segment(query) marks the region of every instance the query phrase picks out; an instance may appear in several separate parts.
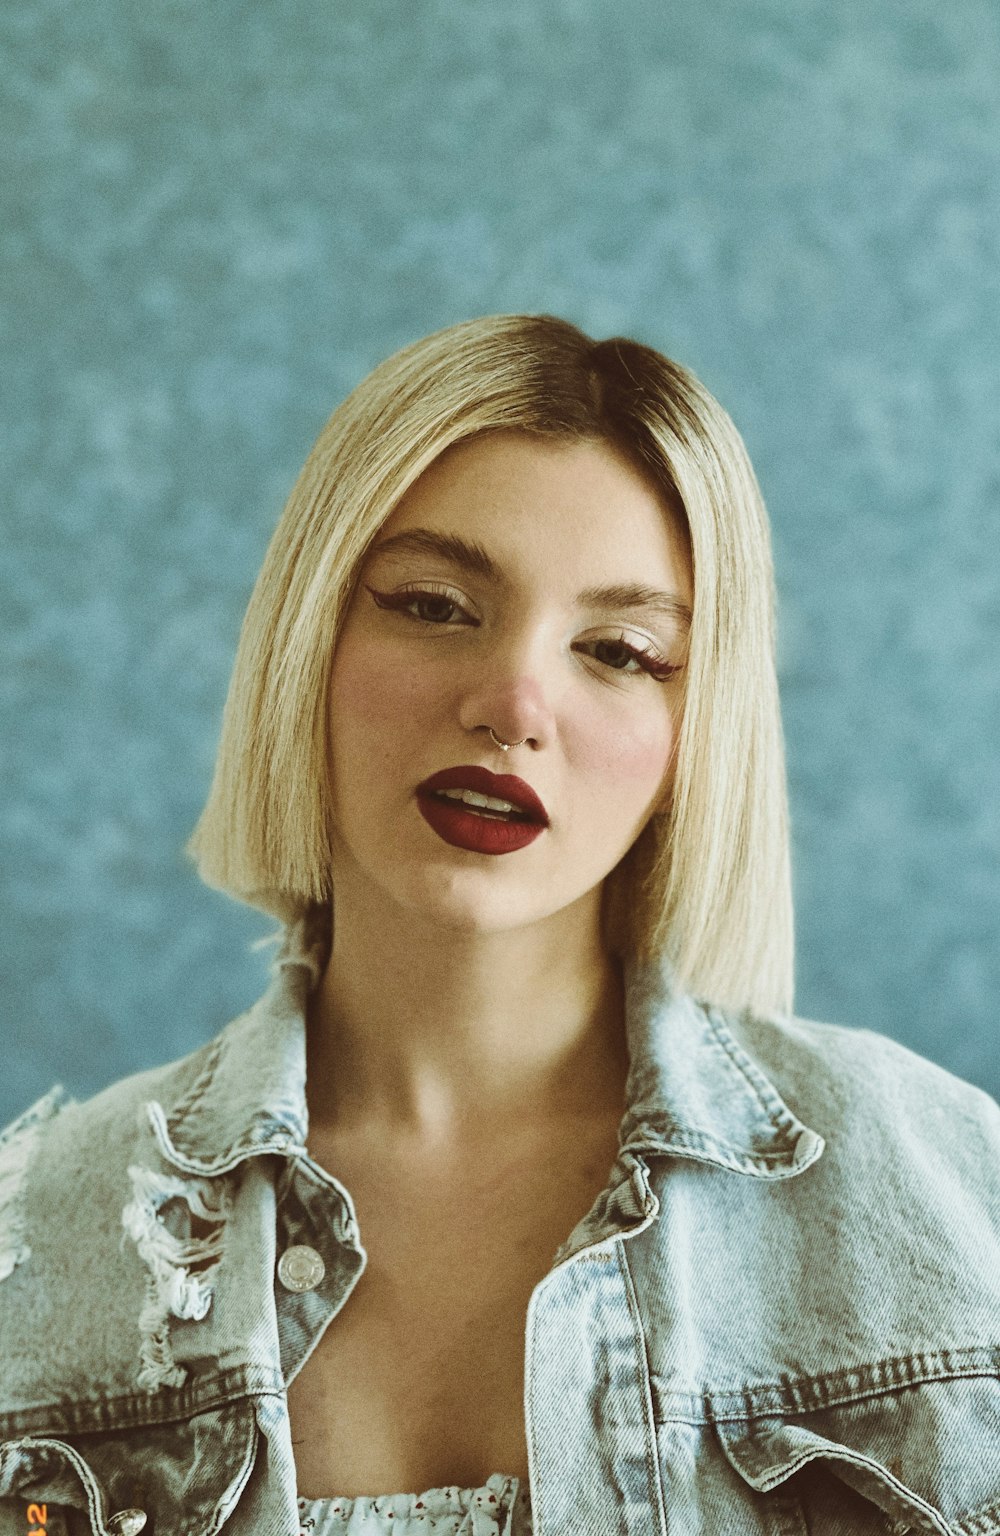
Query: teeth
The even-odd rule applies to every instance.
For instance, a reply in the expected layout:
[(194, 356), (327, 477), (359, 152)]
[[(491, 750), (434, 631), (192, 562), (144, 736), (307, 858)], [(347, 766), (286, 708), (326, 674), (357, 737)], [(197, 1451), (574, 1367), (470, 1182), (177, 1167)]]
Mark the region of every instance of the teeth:
[(462, 789), (447, 789), (436, 792), (442, 796), (465, 801), (465, 803), (487, 809), (505, 812), (511, 812), (517, 809), (514, 805), (503, 800), (491, 798), (470, 790)]

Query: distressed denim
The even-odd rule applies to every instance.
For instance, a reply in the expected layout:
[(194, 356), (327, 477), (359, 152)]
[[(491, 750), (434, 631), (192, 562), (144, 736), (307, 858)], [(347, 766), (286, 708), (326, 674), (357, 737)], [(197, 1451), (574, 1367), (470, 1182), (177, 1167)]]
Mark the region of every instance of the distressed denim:
[[(1000, 1110), (991, 1098), (879, 1034), (787, 1017), (729, 1013), (673, 991), (664, 969), (627, 962), (624, 970), (630, 1067), (619, 1151), (603, 1192), (558, 1249), (531, 1297), (526, 1318), (524, 1403), (535, 1536), (866, 1536), (889, 1532), (1000, 1533)], [(264, 998), (186, 1059), (125, 1079), (80, 1104), (55, 1087), (0, 1138), (0, 1536), (40, 1530), (77, 1536), (297, 1536), (296, 1481), (285, 1389), (349, 1296), (367, 1262), (350, 1190), (309, 1157), (305, 1097), (306, 1000), (323, 967), (323, 913), (314, 911), (286, 929)], [(278, 1282), (277, 1265), (291, 1244), (312, 1247), (326, 1265), (322, 1282), (296, 1293)]]

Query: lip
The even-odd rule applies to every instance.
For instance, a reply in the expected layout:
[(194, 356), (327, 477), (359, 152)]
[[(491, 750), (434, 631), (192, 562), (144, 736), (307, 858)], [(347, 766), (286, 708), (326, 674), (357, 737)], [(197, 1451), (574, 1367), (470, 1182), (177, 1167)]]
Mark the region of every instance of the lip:
[(544, 825), (536, 821), (486, 817), (460, 801), (430, 793), (417, 792), (417, 806), (426, 823), (447, 844), (476, 854), (489, 855), (503, 855), (526, 848), (544, 833)]
[(434, 774), (417, 786), (417, 795), (425, 795), (437, 790), (466, 788), (490, 797), (506, 800), (534, 822), (544, 826), (549, 825), (549, 817), (541, 800), (526, 782), (514, 775), (496, 775), (480, 765), (461, 765)]

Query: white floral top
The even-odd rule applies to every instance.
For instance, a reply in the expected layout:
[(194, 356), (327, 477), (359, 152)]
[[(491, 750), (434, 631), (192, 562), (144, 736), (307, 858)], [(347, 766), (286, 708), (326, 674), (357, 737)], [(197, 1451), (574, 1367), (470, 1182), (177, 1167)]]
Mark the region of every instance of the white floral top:
[(494, 1472), (480, 1488), (439, 1487), (416, 1493), (298, 1500), (300, 1536), (532, 1536), (529, 1492), (517, 1477)]

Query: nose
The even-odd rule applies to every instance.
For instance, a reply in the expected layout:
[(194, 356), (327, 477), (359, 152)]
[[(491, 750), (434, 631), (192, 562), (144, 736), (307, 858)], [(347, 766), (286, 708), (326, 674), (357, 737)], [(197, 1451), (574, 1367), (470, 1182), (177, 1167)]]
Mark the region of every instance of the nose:
[(459, 713), (461, 723), (466, 730), (492, 731), (500, 743), (525, 745), (536, 749), (550, 741), (554, 728), (554, 682), (550, 674), (551, 656), (546, 661), (540, 636), (532, 637), (523, 633), (520, 637), (511, 636), (505, 642), (497, 639), (474, 659), (472, 676), (463, 690)]

